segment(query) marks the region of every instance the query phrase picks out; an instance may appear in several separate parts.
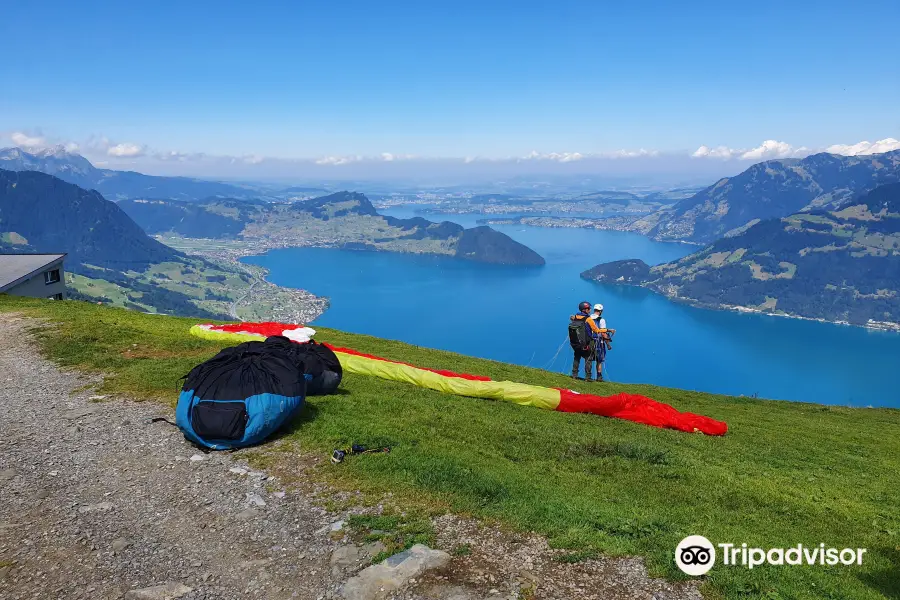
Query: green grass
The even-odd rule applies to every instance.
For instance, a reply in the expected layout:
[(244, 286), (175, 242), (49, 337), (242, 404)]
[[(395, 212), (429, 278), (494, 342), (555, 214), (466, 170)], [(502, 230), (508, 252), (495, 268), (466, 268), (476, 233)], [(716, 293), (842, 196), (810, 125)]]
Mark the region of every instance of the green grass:
[[(151, 306), (140, 303), (141, 292), (133, 292), (112, 282), (101, 279), (91, 278), (78, 274), (67, 272), (65, 275), (68, 288), (73, 289), (87, 296), (98, 299), (104, 297), (104, 301), (118, 307), (124, 307), (127, 302), (132, 302), (150, 312), (156, 312)], [(134, 299), (129, 298), (129, 293), (133, 293)]]
[[(726, 421), (731, 429), (725, 437), (710, 437), (648, 427), (619, 420), (546, 411), (504, 403), (452, 396), (404, 384), (348, 374), (338, 395), (312, 398), (286, 436), (302, 451), (324, 455), (349, 443), (392, 446), (391, 453), (352, 456), (339, 466), (327, 465), (319, 475), (371, 492), (390, 492), (422, 507), (445, 506), (517, 529), (545, 534), (553, 546), (566, 550), (559, 560), (581, 560), (599, 553), (644, 556), (653, 575), (684, 579), (672, 562), (675, 544), (689, 534), (702, 534), (712, 540), (763, 547), (818, 546), (868, 548), (862, 567), (760, 567), (752, 569), (716, 566), (706, 578), (703, 590), (709, 597), (748, 598), (899, 598), (900, 589), (900, 410), (860, 409), (729, 397), (643, 385), (574, 383), (577, 391), (642, 393), (673, 406)], [(194, 320), (150, 315), (76, 302), (56, 302), (0, 297), (0, 312), (18, 311), (54, 322), (36, 334), (45, 352), (61, 364), (108, 373), (103, 391), (174, 403), (182, 375), (223, 346), (188, 335)], [(563, 375), (420, 348), (398, 342), (322, 329), (318, 339), (403, 361), (547, 386), (572, 387), (574, 382)]]
[(430, 520), (425, 516), (427, 512), (412, 511), (413, 514), (352, 515), (348, 523), (351, 529), (361, 541), (368, 542), (381, 541), (386, 549), (372, 557), (372, 563), (377, 563), (416, 544), (434, 545), (434, 530)]

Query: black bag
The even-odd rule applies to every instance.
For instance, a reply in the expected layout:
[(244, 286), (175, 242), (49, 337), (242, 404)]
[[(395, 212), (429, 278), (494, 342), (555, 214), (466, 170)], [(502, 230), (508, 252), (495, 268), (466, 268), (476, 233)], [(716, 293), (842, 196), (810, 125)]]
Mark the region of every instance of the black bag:
[(307, 395), (327, 395), (335, 392), (342, 379), (342, 367), (337, 357), (331, 349), (324, 345), (311, 341), (301, 344), (297, 344), (282, 336), (273, 336), (266, 339), (266, 343), (282, 349), (289, 355), (300, 371), (313, 377), (306, 387)]
[(253, 341), (222, 349), (216, 356), (194, 367), (186, 377), (176, 408), (176, 424), (188, 439), (197, 444), (217, 450), (250, 446), (263, 441), (297, 413), (304, 404), (308, 377), (301, 369), (289, 350), (277, 341), (270, 342), (271, 338), (265, 342)]
[(568, 327), (568, 333), (571, 347), (575, 350), (587, 350), (590, 346), (590, 342), (585, 327), (586, 323), (584, 318), (579, 318), (577, 317), (571, 321)]
[(300, 369), (291, 355), (282, 345), (269, 339), (264, 342), (247, 342), (221, 350), (216, 356), (194, 367), (186, 376), (182, 391), (192, 390), (199, 399), (225, 399), (236, 400), (263, 393), (269, 393), (290, 397), (306, 395), (305, 371)]

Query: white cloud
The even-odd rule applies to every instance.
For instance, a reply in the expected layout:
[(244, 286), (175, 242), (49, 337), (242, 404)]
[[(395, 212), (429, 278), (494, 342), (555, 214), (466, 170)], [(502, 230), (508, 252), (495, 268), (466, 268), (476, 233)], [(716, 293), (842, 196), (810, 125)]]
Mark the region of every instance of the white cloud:
[[(517, 160), (546, 160), (564, 163), (586, 160), (587, 159), (614, 159), (625, 158), (654, 157), (659, 155), (659, 151), (641, 148), (637, 150), (629, 150), (623, 149), (609, 152), (593, 153), (567, 152), (561, 152), (541, 153), (533, 151)], [(472, 159), (467, 158), (467, 162), (471, 162)]]
[(38, 149), (46, 147), (48, 145), (45, 138), (40, 136), (31, 136), (21, 132), (12, 132), (10, 138), (16, 146), (27, 149)]
[(558, 153), (554, 152), (550, 153), (538, 153), (537, 151), (533, 151), (522, 157), (521, 160), (549, 160), (563, 163), (581, 160), (585, 157), (583, 154), (576, 152), (568, 152)]
[[(117, 158), (133, 158), (145, 156), (149, 153), (146, 145), (128, 142), (117, 143), (102, 135), (99, 136), (93, 135), (88, 137), (80, 147), (83, 148), (86, 155), (105, 156)], [(178, 156), (178, 152), (153, 152), (149, 154), (162, 160), (171, 160)]]
[(378, 157), (381, 161), (388, 162), (400, 161), (413, 160), (420, 158), (416, 155), (412, 154), (398, 154), (383, 152)]
[(808, 149), (804, 147), (796, 148), (787, 143), (774, 140), (766, 140), (759, 146), (745, 152), (739, 157), (744, 160), (761, 160), (781, 158), (787, 158), (799, 156), (805, 156), (809, 154)]
[(623, 149), (608, 153), (602, 154), (600, 156), (612, 158), (627, 158), (650, 157), (654, 157), (659, 155), (659, 151), (653, 150), (647, 150), (643, 148), (637, 150), (627, 150)]
[(784, 158), (803, 157), (808, 155), (812, 152), (804, 146), (795, 147), (786, 142), (774, 140), (766, 140), (756, 147), (749, 149), (732, 148), (722, 145), (714, 147), (702, 145), (690, 155), (694, 158), (706, 158), (728, 160), (732, 159), (751, 160), (757, 161)]
[(725, 146), (720, 146), (713, 148), (703, 145), (701, 145), (691, 156), (695, 158), (714, 158), (729, 159), (733, 157), (737, 152)]
[(145, 148), (144, 146), (132, 143), (122, 143), (113, 145), (106, 149), (107, 156), (120, 157), (137, 157), (145, 155)]
[(812, 149), (804, 146), (796, 147), (786, 142), (774, 140), (766, 140), (757, 147), (749, 149), (732, 148), (725, 146), (710, 147), (703, 144), (690, 155), (695, 158), (705, 158), (729, 160), (736, 159), (757, 161), (784, 158), (801, 158), (817, 152), (825, 152), (850, 156), (874, 154), (882, 153), (900, 149), (900, 140), (893, 138), (886, 138), (873, 143), (865, 141), (854, 144), (835, 144), (823, 149)]
[(362, 160), (361, 156), (328, 156), (314, 160), (315, 164), (322, 165), (331, 165), (336, 166), (348, 164)]
[(900, 140), (893, 138), (886, 138), (873, 143), (863, 141), (852, 145), (838, 144), (830, 146), (824, 151), (831, 153), (852, 156), (874, 154), (882, 153), (900, 149)]
[(153, 152), (151, 155), (152, 157), (162, 161), (173, 161), (184, 162), (191, 159), (202, 158), (203, 154), (190, 154), (173, 151), (166, 152)]

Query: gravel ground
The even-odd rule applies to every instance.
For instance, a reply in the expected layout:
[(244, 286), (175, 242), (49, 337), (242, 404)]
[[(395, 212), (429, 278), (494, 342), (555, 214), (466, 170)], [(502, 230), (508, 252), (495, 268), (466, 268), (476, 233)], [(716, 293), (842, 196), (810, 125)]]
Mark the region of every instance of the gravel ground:
[(0, 397), (0, 598), (121, 598), (127, 590), (176, 581), (194, 589), (185, 600), (245, 598), (318, 598), (330, 590), (329, 556), (337, 545), (323, 529), (337, 519), (303, 495), (281, 490), (277, 483), (225, 453), (204, 454), (186, 442), (179, 431), (166, 423), (144, 424), (147, 419), (165, 413), (156, 404), (92, 398), (91, 381), (72, 372), (63, 372), (37, 355), (22, 332), (22, 323), (6, 321), (0, 327), (0, 372), (5, 379)]
[[(0, 326), (0, 376), (5, 379), (0, 402), (0, 599), (120, 599), (130, 590), (170, 583), (191, 587), (182, 600), (257, 598), (336, 598), (341, 583), (371, 562), (366, 557), (379, 549), (355, 547), (338, 523), (348, 515), (326, 511), (321, 505), (329, 497), (345, 497), (313, 483), (287, 488), (274, 476), (250, 468), (239, 453), (203, 453), (186, 442), (178, 430), (165, 423), (147, 424), (147, 419), (172, 413), (159, 405), (98, 397), (92, 388), (97, 382), (75, 372), (62, 371), (39, 356), (25, 331), (26, 322), (6, 314)], [(539, 536), (518, 536), (449, 515), (434, 520), (439, 547), (449, 551), (465, 543), (472, 553), (454, 557), (449, 566), (418, 579), (392, 597), (405, 599), (548, 598), (643, 598), (649, 600), (700, 599), (694, 586), (650, 579), (639, 559), (600, 559), (569, 565), (552, 561), (555, 552)], [(295, 455), (292, 462), (293, 480), (315, 459)]]

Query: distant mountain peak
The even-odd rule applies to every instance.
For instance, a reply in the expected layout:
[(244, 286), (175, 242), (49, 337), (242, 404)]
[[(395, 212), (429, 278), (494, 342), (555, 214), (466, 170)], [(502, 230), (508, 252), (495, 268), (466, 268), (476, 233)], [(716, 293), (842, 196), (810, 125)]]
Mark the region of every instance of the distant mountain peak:
[(839, 208), (857, 196), (879, 185), (900, 180), (900, 151), (859, 156), (844, 156), (827, 153), (819, 153), (803, 158), (775, 159), (754, 164), (741, 173), (724, 179), (694, 195), (656, 213), (644, 232), (657, 239), (708, 243), (761, 220), (780, 217), (802, 211)]
[(19, 148), (15, 147), (8, 147), (0, 149), (0, 160), (16, 160), (22, 157), (22, 152)]
[(38, 157), (45, 158), (51, 157), (54, 158), (68, 158), (72, 157), (85, 158), (76, 153), (69, 152), (66, 146), (62, 144), (56, 145), (32, 152), (33, 155)]
[(253, 195), (254, 191), (230, 184), (179, 177), (152, 176), (134, 172), (98, 169), (86, 158), (62, 144), (32, 152), (21, 148), (12, 147), (0, 149), (0, 167), (12, 171), (35, 171), (55, 176), (86, 189), (95, 189), (111, 200), (139, 197), (165, 197), (195, 200), (211, 196), (246, 197)]
[(308, 212), (317, 218), (326, 218), (342, 216), (348, 214), (368, 215), (373, 216), (378, 215), (377, 211), (365, 195), (359, 192), (341, 191), (327, 195), (296, 203), (292, 208), (297, 211)]
[(31, 152), (18, 147), (13, 147), (0, 149), (0, 160), (6, 161), (2, 164), (5, 169), (17, 171), (37, 171), (52, 175), (64, 176), (68, 182), (87, 187), (98, 171), (89, 160), (79, 154), (69, 151), (63, 144)]

